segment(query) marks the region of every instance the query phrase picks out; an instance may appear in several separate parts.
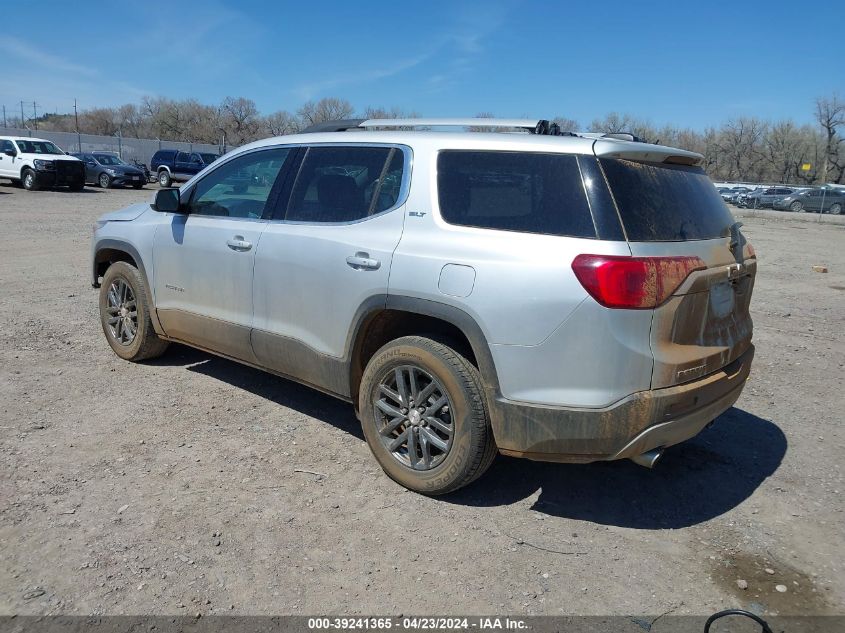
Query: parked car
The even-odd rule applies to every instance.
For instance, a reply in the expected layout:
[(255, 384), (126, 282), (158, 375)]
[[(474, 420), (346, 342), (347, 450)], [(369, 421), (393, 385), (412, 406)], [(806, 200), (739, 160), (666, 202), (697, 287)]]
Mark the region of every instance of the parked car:
[(785, 187), (770, 187), (768, 188), (761, 188), (747, 194), (737, 199), (737, 205), (744, 208), (764, 208), (771, 207), (775, 201), (791, 194), (795, 191), (793, 188)]
[(174, 182), (183, 182), (189, 180), (220, 157), (216, 154), (210, 153), (186, 152), (170, 149), (164, 149), (156, 152), (151, 160), (150, 169), (156, 176), (161, 187), (168, 187)]
[(71, 154), (85, 163), (85, 177), (86, 183), (96, 184), (105, 189), (115, 186), (131, 186), (137, 189), (142, 188), (147, 180), (145, 173), (140, 169), (123, 161), (120, 157), (115, 154), (106, 152), (95, 152), (91, 153), (77, 153)]
[[(412, 490), (434, 495), (452, 491), (480, 477), (498, 452), (538, 460), (584, 462), (627, 458), (651, 467), (665, 448), (695, 436), (739, 398), (754, 354), (749, 308), (757, 257), (700, 165), (702, 156), (685, 150), (617, 139), (544, 134), (543, 120), (519, 123), (537, 134), (488, 134), (472, 132), (364, 131), (371, 127), (408, 127), (408, 121), (377, 120), (319, 125), (314, 132), (264, 140), (232, 152), (178, 189), (160, 189), (152, 204), (135, 205), (99, 218), (92, 241), (92, 282), (99, 290), (99, 316), (107, 343), (123, 359), (136, 362), (161, 355), (174, 340), (296, 380), (353, 404), (375, 458), (390, 477)], [(418, 120), (413, 125), (469, 127), (475, 120)], [(515, 128), (514, 120), (485, 120), (485, 126)]]
[(75, 191), (83, 190), (84, 186), (84, 166), (80, 160), (67, 154), (53, 143), (45, 139), (24, 137), (0, 136), (0, 178), (5, 178), (22, 185), (27, 191), (59, 186), (66, 186)]
[(726, 192), (721, 194), (722, 199), (726, 202), (736, 204), (739, 197), (744, 195), (752, 191), (752, 189), (745, 187), (735, 187)]
[(787, 210), (795, 212), (804, 212), (808, 211), (826, 213), (837, 215), (841, 214), (845, 205), (845, 190), (839, 189), (828, 189), (817, 188), (797, 192), (782, 198), (774, 203), (774, 208), (780, 210)]

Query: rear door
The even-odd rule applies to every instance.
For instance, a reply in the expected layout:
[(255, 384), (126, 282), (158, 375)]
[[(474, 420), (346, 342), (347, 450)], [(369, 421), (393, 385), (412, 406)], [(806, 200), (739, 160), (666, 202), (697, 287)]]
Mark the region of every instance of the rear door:
[(255, 356), (262, 365), (341, 395), (348, 395), (348, 374), (336, 371), (347, 351), (347, 337), (360, 307), (375, 301), (384, 305), (393, 253), (401, 237), (404, 223), (403, 204), (408, 182), (409, 149), (396, 146), (341, 145), (305, 147), (298, 172), (289, 179), (289, 204), (281, 205), (263, 235), (256, 255), (254, 280), (255, 316), (252, 339)]
[(180, 151), (176, 153), (174, 164), (174, 174), (181, 179), (187, 180), (199, 171), (192, 165), (190, 153)]
[(661, 388), (697, 379), (714, 372), (739, 358), (751, 345), (752, 327), (749, 306), (756, 268), (756, 259), (734, 219), (702, 170), (691, 166), (601, 157), (600, 162), (617, 205), (633, 256), (653, 257), (684, 256), (700, 258), (703, 269), (691, 273), (670, 298), (654, 310), (651, 334), (651, 345), (655, 361), (652, 376), (652, 388)]

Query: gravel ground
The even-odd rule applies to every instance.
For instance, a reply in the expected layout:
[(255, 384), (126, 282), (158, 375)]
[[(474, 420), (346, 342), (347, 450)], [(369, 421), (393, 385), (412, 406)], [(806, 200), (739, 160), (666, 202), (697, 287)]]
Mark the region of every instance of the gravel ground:
[[(541, 464), (499, 457), (489, 473), (470, 487), (445, 498), (431, 499), (407, 492), (384, 476), (370, 455), (350, 406), (295, 384), (177, 345), (156, 362), (134, 365), (117, 359), (105, 342), (96, 314), (96, 294), (89, 286), (89, 244), (92, 221), (101, 213), (148, 197), (153, 189), (31, 193), (0, 183), (0, 219), (4, 228), (0, 271), (0, 614), (312, 614), (507, 613), (516, 614), (702, 614), (737, 605), (772, 614), (845, 614), (843, 475), (845, 226), (745, 217), (745, 229), (761, 260), (753, 307), (757, 353), (751, 379), (737, 405), (699, 437), (669, 451), (653, 472), (627, 462), (582, 465)], [(812, 272), (814, 263), (829, 266), (828, 274)]]

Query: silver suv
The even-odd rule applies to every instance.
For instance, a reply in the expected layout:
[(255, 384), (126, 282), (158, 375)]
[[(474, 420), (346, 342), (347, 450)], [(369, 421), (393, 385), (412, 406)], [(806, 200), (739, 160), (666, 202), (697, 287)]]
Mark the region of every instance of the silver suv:
[(737, 400), (749, 373), (753, 352), (749, 307), (757, 257), (700, 165), (701, 156), (684, 150), (594, 134), (562, 135), (546, 121), (484, 120), (484, 127), (523, 133), (442, 132), (437, 127), (478, 125), (476, 120), (344, 121), (307, 133), (256, 142), (221, 158), (179, 189), (158, 190), (153, 204), (137, 204), (102, 217), (94, 229), (92, 271), (103, 329), (110, 347), (122, 358), (136, 362), (160, 355), (175, 340), (309, 385), (353, 404), (375, 457), (390, 478), (426, 495), (450, 492), (480, 477), (498, 452), (538, 460), (581, 462), (627, 458), (651, 467), (665, 448), (696, 435)]

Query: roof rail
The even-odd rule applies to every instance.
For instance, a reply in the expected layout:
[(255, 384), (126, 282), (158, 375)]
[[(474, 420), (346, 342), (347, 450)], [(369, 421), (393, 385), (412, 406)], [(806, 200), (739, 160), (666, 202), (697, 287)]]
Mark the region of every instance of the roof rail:
[(405, 119), (351, 119), (318, 123), (305, 128), (302, 133), (349, 131), (353, 129), (390, 128), (475, 127), (486, 128), (521, 129), (533, 134), (550, 135), (561, 135), (559, 127), (556, 123), (547, 120), (521, 119), (451, 118), (407, 118)]
[(611, 139), (638, 142), (647, 142), (633, 134), (625, 132), (614, 133), (574, 132), (562, 132), (558, 124), (550, 120), (475, 118), (406, 118), (402, 119), (350, 119), (330, 121), (314, 124), (304, 129), (301, 133), (336, 132), (354, 130), (364, 130), (372, 128), (422, 128), (445, 127), (522, 129), (532, 134), (558, 136), (572, 136), (590, 139)]
[(365, 119), (346, 119), (342, 120), (336, 120), (317, 123), (311, 125), (301, 131), (303, 133), (335, 132), (346, 131), (350, 129), (354, 129), (360, 127), (361, 124), (365, 122)]

